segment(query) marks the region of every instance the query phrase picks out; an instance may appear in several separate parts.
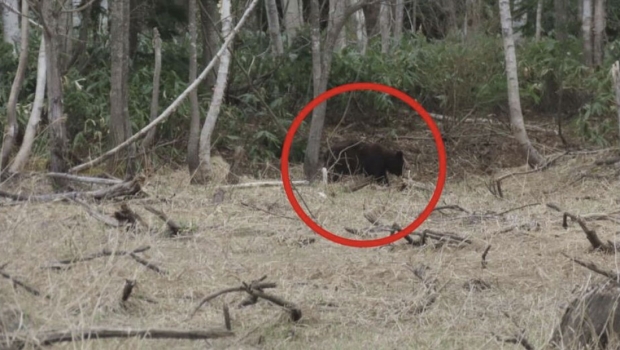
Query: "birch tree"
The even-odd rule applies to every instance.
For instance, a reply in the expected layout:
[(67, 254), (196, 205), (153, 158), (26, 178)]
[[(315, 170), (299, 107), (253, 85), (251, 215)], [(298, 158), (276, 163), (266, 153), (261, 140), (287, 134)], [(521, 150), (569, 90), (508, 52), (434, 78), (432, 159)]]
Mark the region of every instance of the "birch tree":
[(380, 1), (379, 16), (379, 23), (381, 38), (381, 53), (386, 55), (389, 51), (390, 46), (391, 18), (391, 6), (387, 0)]
[(11, 173), (17, 173), (21, 171), (29, 158), (40, 121), (42, 110), (44, 106), (44, 101), (46, 85), (46, 76), (47, 70), (45, 48), (45, 38), (43, 35), (41, 38), (38, 56), (37, 71), (36, 87), (34, 99), (28, 123), (26, 127), (22, 144), (9, 169)]
[[(404, 0), (395, 0), (394, 13), (394, 29), (393, 33), (394, 41), (398, 44), (400, 43), (402, 36), (403, 25), (404, 15)], [(361, 10), (357, 12), (362, 12)]]
[(283, 45), (281, 36), (279, 18), (277, 8), (276, 0), (265, 0), (266, 11), (267, 15), (268, 23), (268, 29), (270, 37), (271, 42), (272, 52), (274, 56), (279, 56), (283, 54)]
[[(200, 160), (199, 155), (200, 123), (200, 116), (197, 90), (195, 89), (189, 94), (190, 106), (190, 125), (188, 141), (188, 164), (190, 175), (192, 175), (198, 168)], [(189, 0), (189, 21), (190, 43), (189, 81), (193, 81), (196, 80), (197, 74), (197, 54), (196, 43), (197, 39), (196, 18), (196, 0)]]
[(508, 96), (510, 111), (510, 120), (513, 133), (527, 159), (528, 165), (533, 168), (545, 165), (545, 160), (532, 145), (526, 132), (521, 108), (517, 70), (517, 62), (513, 37), (511, 13), (509, 0), (499, 0), (500, 15), (502, 30), (503, 43), (505, 54), (505, 61), (508, 90)]
[(298, 31), (303, 25), (303, 13), (301, 5), (301, 0), (281, 0), (281, 4), (284, 11), (284, 19), (286, 31), (287, 42), (289, 46), (293, 43)]
[(17, 13), (18, 7), (18, 0), (0, 0), (0, 4), (4, 6), (0, 6), (2, 13), (3, 37), (4, 42), (12, 45), (14, 55), (17, 56), (17, 43), (21, 40), (20, 36), (19, 17)]
[[(515, 41), (517, 42), (521, 40), (522, 32), (521, 34), (522, 29), (525, 25), (527, 22), (527, 12), (524, 12), (521, 16), (517, 16), (517, 17), (513, 19), (513, 25), (512, 23), (514, 40)], [(521, 7), (522, 1), (520, 0), (514, 0), (514, 7), (515, 9), (519, 9)]]
[[(129, 22), (130, 10), (129, 1), (121, 0), (111, 0), (110, 12), (112, 24), (110, 31), (111, 68), (110, 89), (110, 117), (109, 124), (112, 147), (115, 147), (131, 137), (132, 133), (128, 110), (129, 104), (128, 78), (129, 74)], [(126, 156), (126, 167), (127, 176), (132, 176), (135, 169), (133, 166), (135, 151), (135, 144), (128, 149)], [(113, 165), (116, 165), (120, 159), (118, 157), (113, 161)]]
[(593, 63), (596, 67), (602, 65), (604, 57), (604, 38), (606, 23), (606, 9), (605, 11), (606, 1), (604, 0), (594, 0), (594, 19), (593, 48)]
[[(203, 34), (203, 55), (204, 65), (208, 65), (218, 50), (220, 39), (218, 25), (220, 22), (220, 17), (217, 5), (217, 0), (200, 0), (202, 4), (201, 19)], [(214, 68), (209, 74), (205, 80), (204, 84), (207, 89), (211, 89), (215, 82), (217, 69), (217, 62)]]
[(589, 67), (593, 66), (592, 65), (592, 0), (583, 0), (582, 19), (582, 32), (583, 50), (584, 64)]
[(21, 43), (18, 67), (11, 89), (7, 106), (7, 120), (4, 132), (2, 146), (0, 153), (0, 173), (3, 173), (9, 162), (10, 156), (14, 145), (14, 141), (18, 131), (17, 112), (17, 107), (18, 97), (22, 87), (28, 62), (29, 26), (29, 22), (27, 18), (29, 14), (29, 6), (28, 1), (23, 0), (21, 8), (22, 19), (21, 22), (21, 34), (20, 32)]
[[(367, 4), (367, 0), (362, 0), (346, 8), (343, 16), (328, 22), (326, 37), (324, 41), (323, 49), (321, 51), (321, 41), (319, 17), (319, 0), (311, 0), (310, 5), (311, 38), (312, 44), (312, 73), (314, 97), (318, 97), (321, 93), (326, 92), (333, 55), (333, 51), (339, 34), (348, 18), (357, 11), (361, 11), (363, 7)], [(316, 174), (319, 169), (319, 158), (321, 137), (324, 124), (327, 101), (318, 106), (313, 110), (304, 162), (304, 174), (308, 181), (313, 181)]]
[(108, 0), (101, 0), (100, 5), (100, 11), (101, 13), (99, 17), (99, 33), (103, 34), (107, 34), (109, 27), (108, 21), (109, 19), (109, 9)]
[(538, 41), (540, 40), (542, 28), (542, 16), (543, 0), (538, 0), (537, 3), (536, 15), (535, 30), (535, 40)]

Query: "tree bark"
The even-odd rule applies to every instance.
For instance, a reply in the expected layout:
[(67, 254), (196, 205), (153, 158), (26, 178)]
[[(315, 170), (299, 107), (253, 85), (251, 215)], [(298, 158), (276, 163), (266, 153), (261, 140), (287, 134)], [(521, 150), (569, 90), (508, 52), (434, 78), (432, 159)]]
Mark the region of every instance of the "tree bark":
[[(191, 176), (198, 168), (200, 162), (199, 155), (200, 127), (200, 116), (198, 100), (198, 94), (197, 90), (193, 90), (189, 95), (190, 105), (190, 125), (188, 141), (188, 167)], [(189, 81), (190, 82), (196, 80), (197, 74), (197, 51), (196, 44), (197, 40), (196, 19), (196, 0), (189, 0), (189, 21), (190, 43)]]
[(380, 1), (379, 22), (381, 38), (381, 53), (386, 55), (389, 51), (390, 46), (391, 18), (391, 8), (390, 4), (386, 1)]
[[(130, 14), (129, 1), (121, 0), (112, 0), (110, 8), (111, 20), (112, 24), (110, 29), (111, 69), (110, 112), (110, 126), (111, 146), (115, 147), (131, 137), (132, 133), (128, 110), (129, 96), (128, 86), (129, 64), (129, 18)], [(133, 166), (135, 151), (135, 145), (131, 145), (126, 155), (126, 177), (132, 176), (135, 170)], [(112, 163), (113, 168), (121, 161), (118, 156)]]
[(589, 67), (592, 67), (592, 56), (593, 58), (592, 49), (592, 4), (591, 0), (583, 0), (582, 29), (583, 50), (584, 64)]
[[(200, 163), (197, 172), (192, 178), (192, 183), (196, 183), (203, 184), (208, 183), (211, 179), (211, 136), (214, 129), (221, 106), (227, 82), (231, 55), (231, 50), (227, 49), (220, 58), (218, 74), (212, 98), (203, 128), (200, 135), (200, 145), (199, 153)], [(222, 21), (222, 37), (226, 38), (230, 35), (232, 26), (231, 5), (230, 0), (222, 0), (220, 9)], [(256, 1), (249, 5), (252, 7)]]
[[(155, 60), (154, 66), (152, 100), (150, 108), (150, 120), (151, 122), (158, 116), (160, 82), (161, 68), (161, 47), (162, 43), (159, 32), (156, 27), (153, 30), (153, 44)], [(148, 133), (142, 143), (141, 146), (145, 153), (151, 146), (154, 141), (156, 133), (156, 128), (152, 128)]]
[(28, 124), (26, 128), (22, 144), (10, 167), (10, 173), (17, 173), (21, 171), (29, 158), (37, 131), (41, 116), (45, 94), (46, 82), (46, 75), (47, 69), (46, 65), (45, 42), (45, 37), (42, 35), (39, 49), (37, 71), (37, 75), (35, 95)]
[(593, 47), (593, 63), (596, 67), (602, 65), (604, 57), (604, 52), (605, 48), (604, 39), (606, 24), (606, 9), (605, 11), (606, 1), (604, 0), (594, 0), (594, 24)]
[(0, 174), (8, 167), (10, 156), (14, 146), (15, 138), (18, 132), (17, 113), (17, 108), (18, 97), (24, 81), (26, 68), (28, 63), (29, 25), (27, 18), (29, 14), (29, 10), (28, 1), (22, 1), (21, 14), (22, 12), (21, 29), (20, 37), (21, 39), (21, 44), (19, 60), (17, 71), (11, 89), (7, 106), (7, 121), (5, 128), (2, 145), (0, 152)]
[(287, 40), (289, 47), (293, 43), (298, 31), (303, 25), (303, 13), (302, 9), (300, 5), (301, 0), (281, 0), (281, 4), (284, 10), (284, 17), (286, 32)]
[(618, 60), (612, 64), (611, 72), (614, 86), (615, 100), (617, 112), (617, 120), (619, 131), (618, 136), (620, 140), (620, 62)]
[(271, 41), (272, 52), (274, 56), (279, 56), (283, 54), (283, 45), (280, 30), (279, 16), (278, 15), (276, 0), (265, 0), (266, 11), (267, 15), (269, 32)]
[[(202, 4), (201, 18), (203, 34), (203, 58), (205, 66), (211, 61), (218, 49), (220, 40), (219, 35), (218, 24), (220, 21), (220, 17), (217, 6), (217, 2), (214, 0), (200, 0)], [(218, 65), (217, 64), (204, 81), (204, 85), (207, 89), (211, 89), (215, 82)]]
[(540, 40), (542, 29), (542, 14), (543, 0), (538, 0), (537, 5), (536, 17), (535, 30), (535, 40), (538, 41)]
[(525, 129), (520, 102), (516, 55), (512, 29), (512, 24), (509, 0), (499, 0), (499, 4), (504, 48), (505, 54), (506, 70), (508, 89), (508, 95), (510, 110), (510, 117), (512, 130), (515, 137), (519, 143), (530, 167), (534, 168), (545, 165), (545, 160), (532, 145)]
[(99, 30), (100, 34), (107, 34), (109, 30), (109, 5), (108, 0), (101, 0), (100, 5), (101, 9), (101, 13), (99, 18), (100, 24)]
[(568, 36), (568, 9), (567, 0), (554, 0), (554, 5), (555, 19), (554, 23), (555, 35), (556, 40), (563, 42), (567, 40)]
[[(513, 19), (513, 40), (518, 43), (521, 39), (522, 35), (521, 31), (527, 22), (527, 12), (526, 12), (522, 14), (524, 15), (514, 18)], [(519, 8), (521, 5), (522, 1), (520, 0), (514, 0), (514, 8)]]
[[(320, 29), (319, 16), (319, 5), (318, 0), (311, 0), (310, 22), (311, 23), (313, 82), (314, 98), (326, 91), (333, 55), (334, 48), (339, 34), (347, 19), (354, 13), (360, 10), (367, 4), (367, 0), (363, 0), (359, 1), (354, 5), (347, 7), (343, 15), (339, 20), (328, 22), (327, 33), (322, 52), (321, 51)], [(309, 182), (313, 181), (320, 167), (319, 160), (321, 137), (324, 124), (327, 101), (318, 106), (313, 110), (304, 162), (304, 175)]]
[[(337, 1), (329, 1), (329, 22), (333, 24), (335, 21), (339, 21), (343, 17), (346, 4), (347, 1), (339, 0)], [(334, 52), (339, 52), (343, 50), (346, 46), (346, 30), (342, 30), (337, 34), (336, 42), (334, 48)]]
[[(365, 55), (367, 48), (368, 43), (368, 39), (366, 23), (363, 9), (353, 13), (353, 19), (354, 29), (356, 36), (358, 49), (361, 54)], [(351, 6), (355, 5), (360, 0), (349, 0), (348, 5)], [(401, 25), (402, 28), (402, 22)]]
[[(48, 107), (48, 118), (50, 126), (50, 134), (49, 138), (50, 144), (50, 168), (51, 172), (61, 173), (66, 171), (67, 167), (66, 159), (67, 151), (67, 139), (65, 121), (66, 123), (62, 101), (63, 95), (60, 68), (58, 58), (59, 54), (58, 47), (58, 20), (59, 14), (53, 10), (54, 5), (52, 1), (42, 1), (40, 11), (44, 28), (43, 32), (45, 40), (45, 53), (47, 60), (47, 85)], [(65, 180), (59, 178), (55, 178), (51, 180), (57, 190), (62, 190), (66, 184)]]
[(393, 34), (396, 45), (399, 45), (402, 37), (403, 24), (404, 14), (404, 0), (395, 0), (394, 21), (394, 29)]
[(16, 13), (8, 9), (7, 6), (9, 6), (14, 10), (18, 10), (18, 0), (2, 0), (4, 6), (0, 6), (2, 10), (3, 39), (3, 41), (9, 44), (13, 47), (13, 53), (16, 58), (17, 56), (17, 43), (21, 40), (20, 36), (19, 23), (19, 15)]

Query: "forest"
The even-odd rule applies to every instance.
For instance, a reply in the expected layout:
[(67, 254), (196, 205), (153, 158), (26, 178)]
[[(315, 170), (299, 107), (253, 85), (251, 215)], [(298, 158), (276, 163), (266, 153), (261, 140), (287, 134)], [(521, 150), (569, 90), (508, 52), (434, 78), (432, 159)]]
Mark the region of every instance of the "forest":
[[(614, 349), (620, 346), (619, 271), (616, 260), (620, 215), (620, 1), (601, 0), (0, 0), (0, 349), (62, 348), (367, 349)], [(345, 143), (363, 168), (342, 170), (328, 160)], [(353, 83), (384, 88), (346, 91), (312, 105), (323, 96)]]

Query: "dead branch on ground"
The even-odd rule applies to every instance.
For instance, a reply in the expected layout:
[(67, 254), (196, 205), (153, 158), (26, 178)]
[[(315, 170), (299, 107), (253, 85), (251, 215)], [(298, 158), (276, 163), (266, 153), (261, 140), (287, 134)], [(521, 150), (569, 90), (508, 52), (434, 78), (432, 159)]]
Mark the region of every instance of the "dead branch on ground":
[(298, 221), (299, 219), (277, 213), (275, 213), (269, 210), (261, 208), (255, 205), (248, 203), (244, 201), (241, 201), (240, 204), (246, 207), (259, 211), (263, 212), (267, 214), (283, 218), (291, 220)]
[(585, 234), (587, 239), (591, 244), (594, 250), (600, 250), (604, 252), (609, 253), (615, 252), (615, 245), (610, 241), (603, 243), (598, 236), (595, 230), (589, 229), (582, 218), (567, 212), (564, 212), (563, 219), (563, 228), (567, 229), (568, 225), (567, 218), (571, 218), (572, 221), (576, 221), (579, 225)]
[(72, 181), (79, 182), (94, 184), (98, 184), (113, 185), (119, 184), (123, 182), (122, 180), (101, 178), (99, 177), (92, 177), (75, 175), (63, 173), (56, 173), (51, 172), (43, 174), (48, 177), (59, 178)]
[(460, 211), (470, 214), (470, 211), (467, 210), (458, 205), (445, 205), (443, 206), (439, 206), (434, 208), (433, 211), (439, 211), (441, 212), (442, 210), (451, 209)]
[(116, 220), (108, 216), (102, 214), (98, 211), (90, 206), (85, 202), (77, 198), (71, 198), (72, 201), (84, 207), (88, 214), (94, 218), (100, 221), (109, 226), (117, 228), (120, 227), (120, 223)]
[(487, 262), (486, 258), (489, 251), (491, 247), (490, 243), (485, 250), (482, 255), (482, 262), (481, 260), (482, 267), (483, 269), (487, 267)]
[(420, 314), (422, 313), (436, 302), (439, 296), (441, 291), (447, 286), (447, 282), (437, 290), (437, 285), (438, 281), (437, 278), (427, 276), (426, 273), (430, 268), (428, 266), (422, 265), (415, 268), (408, 265), (405, 265), (406, 268), (413, 272), (416, 277), (419, 278), (425, 287), (424, 293), (425, 301), (418, 305), (411, 311), (415, 314)]
[(180, 225), (175, 221), (171, 219), (163, 212), (152, 207), (148, 205), (144, 205), (144, 208), (155, 215), (163, 221), (167, 226), (169, 230), (169, 236), (174, 236), (178, 234), (182, 229), (181, 225)]
[[(188, 318), (189, 319), (193, 317), (203, 305), (216, 298), (221, 295), (233, 292), (244, 292), (246, 289), (245, 285), (240, 287), (234, 287), (225, 289), (214, 293), (203, 298), (196, 308), (194, 309), (192, 313)], [(276, 283), (266, 282), (259, 282), (254, 285), (254, 289), (261, 289), (276, 288)]]
[(162, 274), (166, 274), (166, 272), (160, 268), (153, 264), (137, 256), (136, 254), (141, 253), (150, 249), (150, 246), (144, 246), (131, 251), (121, 251), (123, 250), (112, 251), (105, 249), (100, 252), (96, 253), (80, 258), (61, 260), (52, 263), (43, 267), (58, 270), (63, 270), (70, 269), (72, 265), (81, 262), (89, 261), (98, 258), (110, 256), (129, 256), (139, 263), (145, 266), (150, 269)]
[(345, 187), (345, 191), (349, 193), (353, 193), (364, 188), (372, 183), (372, 178), (367, 178), (360, 182), (351, 184)]
[(223, 310), (224, 320), (225, 326), (228, 331), (231, 331), (232, 329), (231, 323), (229, 310), (228, 305), (224, 304), (223, 306)]
[(130, 329), (116, 329), (94, 328), (75, 332), (77, 331), (66, 330), (64, 331), (53, 331), (43, 332), (35, 335), (31, 341), (27, 335), (15, 334), (3, 334), (8, 339), (15, 339), (12, 345), (18, 347), (22, 347), (29, 343), (33, 342), (40, 346), (50, 345), (63, 342), (71, 342), (79, 340), (88, 340), (114, 338), (121, 338), (140, 337), (152, 339), (183, 339), (194, 340), (213, 339), (234, 336), (233, 332), (226, 330), (200, 330), (186, 331), (166, 329), (146, 329), (142, 330)]
[(119, 210), (114, 212), (114, 216), (120, 224), (129, 224), (130, 229), (135, 229), (136, 222), (138, 222), (144, 227), (148, 230), (149, 227), (139, 214), (132, 210), (127, 203), (122, 203)]
[(523, 334), (520, 334), (514, 337), (506, 338), (493, 334), (496, 339), (500, 342), (511, 344), (516, 344), (520, 345), (527, 350), (533, 350), (535, 349), (525, 338)]
[[(263, 181), (261, 182), (243, 183), (239, 184), (218, 186), (217, 189), (228, 189), (232, 188), (236, 189), (247, 188), (266, 187), (270, 187), (283, 186), (283, 181)], [(295, 181), (290, 181), (292, 185), (303, 186), (308, 186), (309, 182), (305, 180), (297, 180)]]
[[(0, 276), (1, 276), (9, 280), (13, 284), (18, 286), (22, 288), (31, 294), (35, 296), (41, 296), (41, 293), (36, 289), (21, 281), (7, 273), (4, 269), (7, 264), (4, 264), (0, 269)], [(49, 295), (47, 295), (43, 296), (47, 299), (51, 299)]]
[(472, 241), (466, 238), (464, 238), (460, 236), (453, 233), (444, 233), (435, 231), (430, 229), (425, 229), (427, 230), (422, 231), (430, 238), (441, 241), (443, 240), (448, 242), (451, 241), (455, 242), (462, 243), (472, 244)]
[(133, 289), (136, 284), (136, 281), (134, 280), (126, 279), (125, 282), (122, 293), (122, 298), (120, 299), (124, 302), (127, 301)]
[(74, 191), (62, 193), (38, 195), (30, 195), (14, 194), (3, 191), (0, 191), (0, 197), (5, 197), (17, 201), (48, 202), (58, 200), (63, 200), (74, 199), (79, 197), (86, 198), (93, 198), (97, 200), (109, 199), (117, 197), (128, 196), (132, 196), (137, 194), (142, 191), (142, 186), (145, 180), (144, 175), (138, 175), (132, 180), (113, 185), (108, 188), (84, 192)]
[(562, 253), (565, 257), (578, 264), (585, 268), (586, 268), (594, 272), (610, 279), (616, 283), (620, 283), (620, 276), (618, 273), (600, 268), (593, 262), (585, 262), (580, 260), (576, 258), (571, 257), (564, 253)]
[(141, 264), (147, 268), (152, 270), (160, 274), (165, 275), (169, 273), (156, 265), (136, 255), (136, 254), (132, 252), (128, 255), (137, 262)]
[(261, 298), (269, 301), (283, 308), (289, 312), (290, 317), (293, 322), (296, 322), (300, 320), (302, 316), (302, 312), (300, 308), (293, 303), (284, 300), (278, 297), (264, 292), (260, 289), (254, 287), (252, 283), (248, 284), (244, 284), (246, 292), (255, 298)]

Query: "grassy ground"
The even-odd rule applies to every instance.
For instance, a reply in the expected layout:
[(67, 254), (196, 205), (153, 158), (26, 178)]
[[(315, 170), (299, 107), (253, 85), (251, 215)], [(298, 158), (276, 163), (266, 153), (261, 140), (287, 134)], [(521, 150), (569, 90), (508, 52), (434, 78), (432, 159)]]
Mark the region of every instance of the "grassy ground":
[[(500, 343), (493, 335), (514, 336), (521, 327), (532, 344), (539, 348), (548, 340), (574, 288), (600, 278), (562, 256), (562, 252), (616, 271), (616, 256), (589, 252), (589, 244), (579, 226), (571, 222), (567, 230), (562, 228), (562, 214), (546, 206), (549, 202), (576, 214), (617, 212), (620, 186), (617, 181), (588, 176), (572, 184), (582, 174), (614, 172), (612, 168), (589, 168), (594, 156), (569, 156), (547, 171), (508, 178), (502, 184), (505, 199), (494, 197), (484, 184), (489, 178), (473, 176), (461, 181), (448, 180), (439, 205), (459, 205), (471, 213), (452, 210), (437, 211), (419, 228), (458, 234), (471, 239), (473, 244), (414, 247), (401, 240), (387, 247), (367, 249), (351, 248), (332, 243), (310, 230), (297, 218), (280, 187), (227, 190), (220, 205), (213, 202), (215, 187), (190, 186), (185, 171), (158, 173), (144, 188), (152, 197), (126, 202), (152, 225), (160, 229), (163, 223), (141, 206), (148, 203), (191, 229), (185, 237), (169, 238), (140, 229), (130, 232), (106, 226), (88, 214), (82, 206), (66, 202), (0, 205), (0, 264), (9, 263), (3, 270), (49, 295), (50, 299), (34, 296), (0, 278), (0, 309), (4, 310), (2, 327), (11, 330), (18, 326), (31, 335), (41, 331), (95, 327), (202, 329), (223, 327), (222, 304), (229, 304), (235, 336), (211, 341), (119, 339), (67, 343), (54, 348), (105, 349), (416, 349), (516, 349), (520, 346)], [(399, 192), (367, 187), (355, 193), (345, 193), (340, 184), (325, 190), (321, 185), (297, 188), (323, 228), (348, 238), (361, 239), (346, 232), (343, 227), (362, 229), (369, 226), (362, 213), (383, 208), (382, 221), (407, 226), (425, 206), (432, 193), (418, 186)], [(304, 316), (299, 323), (289, 322), (283, 310), (265, 300), (240, 309), (237, 305), (247, 297), (242, 293), (226, 294), (203, 306), (192, 319), (187, 318), (203, 297), (217, 291), (265, 276), (278, 287), (267, 291), (300, 306)], [(139, 255), (169, 272), (168, 276), (158, 274), (126, 256), (101, 258), (80, 263), (63, 272), (40, 267), (55, 260), (82, 256), (108, 249), (130, 250), (146, 245), (151, 249)], [(411, 270), (427, 265), (426, 276), (437, 280), (438, 298), (430, 304), (425, 284)], [(588, 221), (604, 240), (613, 240), (618, 228), (614, 222)], [(123, 308), (120, 299), (125, 279), (137, 279), (137, 287)], [(34, 178), (4, 191), (47, 191)], [(109, 215), (119, 208), (120, 202), (90, 203), (98, 210)], [(471, 280), (482, 280), (490, 286), (483, 291), (466, 287)], [(489, 243), (488, 268), (481, 268), (481, 256)], [(541, 203), (499, 215), (482, 216), (534, 203)], [(24, 317), (16, 321), (7, 310), (18, 310)], [(367, 238), (377, 238), (387, 233), (375, 233)]]

